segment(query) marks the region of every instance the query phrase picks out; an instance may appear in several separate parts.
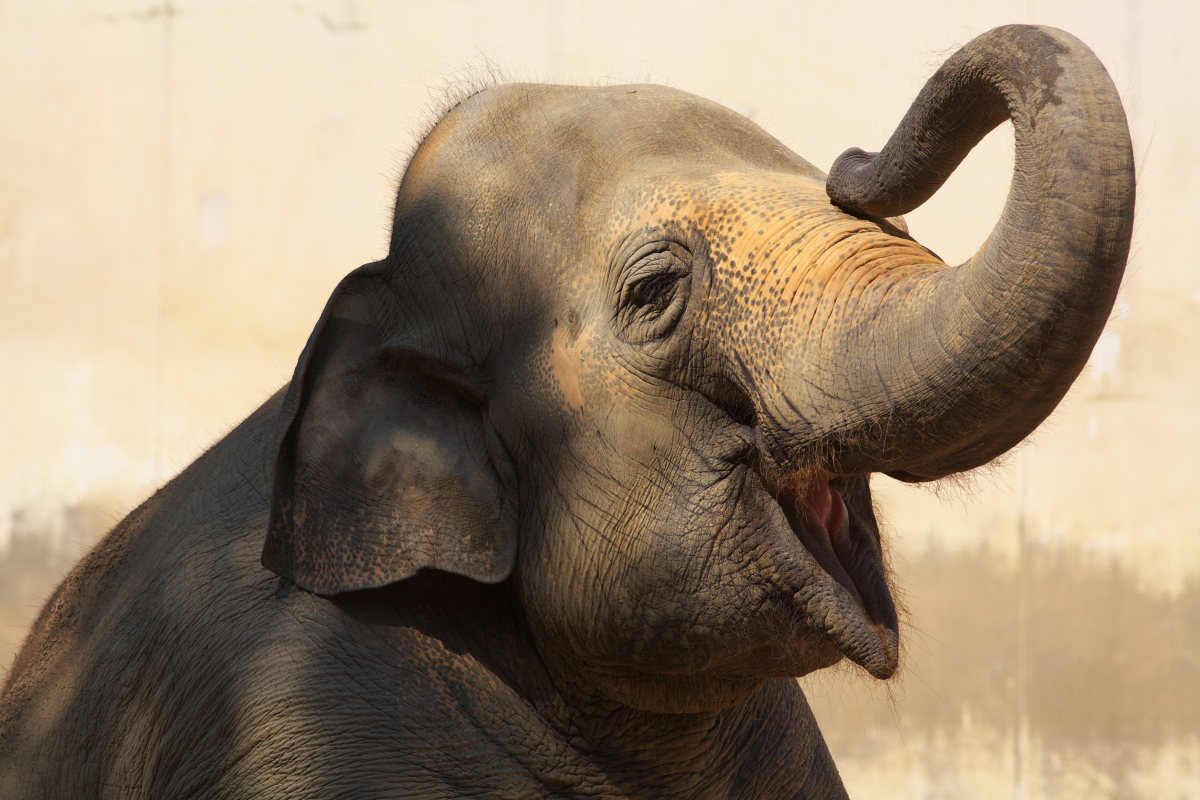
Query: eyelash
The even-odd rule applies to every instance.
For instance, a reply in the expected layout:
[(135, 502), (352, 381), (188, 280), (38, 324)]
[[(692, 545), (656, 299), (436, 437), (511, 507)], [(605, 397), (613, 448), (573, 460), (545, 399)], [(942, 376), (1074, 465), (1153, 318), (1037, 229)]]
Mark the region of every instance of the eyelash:
[(646, 247), (630, 269), (619, 299), (616, 317), (622, 337), (632, 342), (644, 343), (665, 337), (673, 331), (687, 304), (691, 272), (690, 265), (691, 254), (679, 245), (671, 243), (660, 243)]
[(626, 302), (631, 306), (644, 309), (649, 309), (659, 315), (668, 308), (673, 297), (675, 289), (683, 275), (680, 273), (672, 272), (654, 274), (639, 280), (631, 285), (627, 293)]

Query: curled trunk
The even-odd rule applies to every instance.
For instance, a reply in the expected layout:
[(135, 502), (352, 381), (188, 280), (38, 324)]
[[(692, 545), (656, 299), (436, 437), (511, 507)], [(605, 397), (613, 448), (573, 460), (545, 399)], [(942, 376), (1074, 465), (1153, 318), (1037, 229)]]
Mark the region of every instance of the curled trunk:
[(881, 470), (905, 480), (928, 480), (981, 465), (1016, 444), (1051, 412), (1084, 365), (1111, 309), (1127, 257), (1133, 217), (1134, 171), (1128, 131), (1119, 97), (1106, 71), (1088, 48), (1067, 33), (1042, 27), (1010, 26), (992, 30), (964, 46), (931, 78), (881, 153), (848, 150), (833, 165), (826, 189), (835, 204), (853, 213), (881, 217), (907, 213), (930, 197), (983, 135), (1008, 118), (1013, 122), (1016, 146), (1015, 174), (1001, 219), (978, 252), (961, 267), (927, 271), (896, 287), (863, 318), (845, 320), (837, 372), (847, 383), (829, 394), (848, 399), (843, 406), (809, 410), (812, 419), (833, 419), (834, 428), (824, 432), (838, 451), (840, 471)]

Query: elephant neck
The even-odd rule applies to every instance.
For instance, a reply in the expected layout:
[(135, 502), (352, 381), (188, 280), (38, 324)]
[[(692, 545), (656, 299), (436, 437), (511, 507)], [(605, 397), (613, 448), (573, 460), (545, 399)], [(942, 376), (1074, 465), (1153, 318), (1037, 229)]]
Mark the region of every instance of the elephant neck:
[(797, 681), (790, 679), (765, 681), (748, 699), (721, 710), (684, 713), (657, 712), (632, 707), (585, 689), (563, 689), (561, 684), (555, 686), (556, 695), (540, 712), (563, 741), (570, 743), (622, 797), (756, 798), (760, 797), (841, 798), (846, 796), (836, 769)]
[[(732, 704), (684, 713), (644, 710), (612, 698), (534, 637), (508, 584), (486, 585), (444, 573), (426, 572), (386, 590), (396, 623), (425, 640), (439, 655), (432, 661), (450, 660), (438, 667), (448, 680), (476, 684), (488, 690), (472, 693), (469, 712), (463, 720), (500, 745), (526, 774), (537, 776), (549, 795), (577, 794), (610, 797), (844, 797), (839, 778), (799, 685), (792, 679), (766, 681)], [(457, 707), (447, 714), (463, 714)]]

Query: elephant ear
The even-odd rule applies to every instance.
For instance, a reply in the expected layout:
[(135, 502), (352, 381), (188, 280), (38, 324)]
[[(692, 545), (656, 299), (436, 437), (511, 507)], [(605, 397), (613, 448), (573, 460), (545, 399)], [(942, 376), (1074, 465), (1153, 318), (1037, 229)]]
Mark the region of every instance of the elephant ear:
[(512, 483), (507, 455), (486, 421), (484, 403), (461, 370), (404, 341), (416, 338), (395, 322), (395, 293), (380, 262), (355, 270), (336, 288), (302, 354), (285, 400), (274, 472), (270, 514), (262, 564), (311, 592), (326, 594), (381, 586), (410, 577), (423, 568), (435, 568), (490, 583), (504, 580), (511, 572), (516, 553), (515, 507), (504, 485)]

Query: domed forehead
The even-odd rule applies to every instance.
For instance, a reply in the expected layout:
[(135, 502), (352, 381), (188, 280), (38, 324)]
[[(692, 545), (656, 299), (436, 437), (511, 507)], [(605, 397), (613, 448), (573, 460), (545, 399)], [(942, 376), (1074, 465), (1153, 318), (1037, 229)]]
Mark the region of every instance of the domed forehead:
[(643, 170), (659, 170), (665, 162), (681, 170), (699, 168), (710, 171), (765, 170), (824, 177), (821, 173), (748, 119), (716, 103), (682, 91), (655, 85), (589, 87), (525, 84), (509, 84), (489, 88), (468, 98), (446, 115), (423, 142), (409, 170), (473, 171), (475, 179), (506, 181), (582, 185), (583, 196)]
[(674, 223), (711, 227), (717, 224), (749, 228), (775, 220), (794, 217), (799, 211), (829, 206), (823, 175), (791, 172), (766, 172), (758, 170), (712, 170), (691, 166), (674, 169), (668, 164), (651, 161), (640, 172), (624, 177), (614, 195), (613, 218), (627, 222)]

